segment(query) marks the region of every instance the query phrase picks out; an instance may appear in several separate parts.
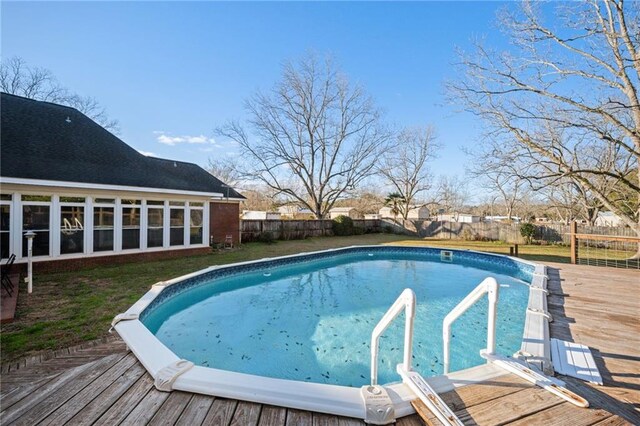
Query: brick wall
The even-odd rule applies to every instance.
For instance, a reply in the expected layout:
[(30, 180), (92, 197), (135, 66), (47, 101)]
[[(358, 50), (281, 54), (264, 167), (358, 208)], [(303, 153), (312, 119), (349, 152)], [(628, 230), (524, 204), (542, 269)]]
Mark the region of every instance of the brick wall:
[(240, 235), (239, 202), (210, 202), (210, 231), (211, 241), (215, 243), (222, 243), (225, 241), (226, 235), (231, 234), (233, 239), (234, 245), (239, 244), (240, 240)]
[[(210, 247), (200, 247), (187, 249), (156, 251), (152, 252), (132, 253), (117, 255), (78, 258), (74, 259), (60, 259), (44, 261), (34, 261), (33, 266), (34, 273), (69, 271), (98, 266), (131, 263), (138, 262), (159, 260), (206, 254), (211, 252)], [(19, 271), (26, 274), (27, 263), (20, 263), (13, 266), (15, 272)]]

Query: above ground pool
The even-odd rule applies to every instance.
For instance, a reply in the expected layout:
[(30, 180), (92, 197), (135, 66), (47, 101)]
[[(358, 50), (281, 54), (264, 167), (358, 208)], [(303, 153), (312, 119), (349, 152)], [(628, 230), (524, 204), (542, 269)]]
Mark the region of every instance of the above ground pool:
[[(115, 327), (154, 378), (166, 366), (178, 360), (186, 360), (196, 365), (175, 379), (172, 388), (254, 401), (360, 417), (356, 390), (370, 381), (371, 334), (374, 327), (405, 288), (412, 288), (417, 298), (413, 344), (413, 368), (426, 378), (433, 377), (436, 384), (443, 378), (442, 322), (445, 316), (486, 277), (494, 277), (500, 284), (496, 336), (496, 353), (508, 356), (525, 349), (544, 360), (548, 336), (535, 325), (539, 320), (528, 315), (538, 309), (543, 292), (532, 290), (531, 282), (544, 276), (544, 268), (508, 257), (474, 252), (403, 246), (367, 246), (332, 250), (211, 268), (165, 283), (159, 283), (127, 312), (129, 316)], [(492, 372), (478, 352), (487, 346), (487, 301), (484, 297), (455, 323), (452, 330), (450, 388), (458, 377), (481, 378)], [(395, 366), (402, 362), (404, 323), (399, 317), (381, 337), (378, 382), (387, 385), (401, 381)], [(406, 391), (400, 383), (389, 386), (392, 396), (400, 405), (396, 410), (409, 412)]]

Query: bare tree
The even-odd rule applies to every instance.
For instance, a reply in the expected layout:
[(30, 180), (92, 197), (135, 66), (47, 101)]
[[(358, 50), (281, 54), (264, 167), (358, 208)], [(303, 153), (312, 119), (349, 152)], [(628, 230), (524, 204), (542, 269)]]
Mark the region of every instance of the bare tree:
[(400, 196), (395, 198), (402, 201), (397, 206), (400, 215), (406, 221), (410, 209), (416, 202), (416, 197), (421, 193), (430, 189), (432, 180), (428, 167), (428, 162), (434, 158), (437, 147), (435, 143), (435, 132), (431, 126), (403, 129), (396, 137), (394, 143), (382, 156), (376, 168), (378, 172), (393, 188), (395, 193)]
[(47, 69), (38, 67), (30, 67), (21, 57), (11, 57), (0, 62), (0, 91), (7, 93), (21, 96), (36, 100), (51, 102), (69, 106), (75, 108), (92, 119), (111, 132), (118, 133), (119, 127), (117, 120), (110, 119), (105, 110), (96, 99), (72, 93), (66, 88), (60, 85), (51, 71)]
[(226, 184), (235, 189), (241, 189), (242, 178), (241, 173), (238, 169), (237, 164), (231, 157), (222, 157), (217, 159), (209, 158), (206, 170), (211, 174)]
[[(640, 83), (640, 14), (637, 2), (625, 3), (621, 0), (589, 0), (580, 2), (559, 3), (554, 13), (560, 25), (556, 28), (546, 25), (541, 17), (540, 3), (527, 2), (519, 3), (518, 10), (504, 13), (500, 21), (511, 39), (512, 52), (498, 52), (487, 49), (478, 43), (475, 57), (462, 56), (462, 67), (467, 77), (449, 84), (451, 94), (469, 110), (485, 119), (490, 129), (488, 137), (512, 148), (519, 162), (521, 175), (529, 180), (560, 184), (568, 178), (599, 200), (605, 208), (615, 213), (640, 235), (640, 131), (640, 105), (638, 99), (638, 87)], [(604, 177), (611, 181), (606, 191), (598, 184)]]
[(240, 123), (231, 122), (218, 130), (218, 134), (233, 139), (239, 146), (244, 163), (243, 178), (258, 181), (310, 209), (317, 218), (322, 218), (338, 199), (357, 187), (360, 182), (372, 173), (375, 162), (389, 140), (389, 133), (381, 124), (380, 114), (372, 100), (360, 86), (351, 85), (329, 59), (321, 61), (312, 54), (295, 63), (289, 63), (284, 66), (282, 78), (269, 93), (258, 92), (246, 102), (251, 134)]
[(496, 198), (500, 199), (504, 208), (504, 213), (509, 220), (511, 220), (517, 205), (526, 191), (527, 183), (524, 179), (520, 177), (516, 168), (517, 164), (510, 158), (509, 151), (505, 151), (503, 147), (488, 142), (476, 149), (471, 150), (467, 150), (466, 155), (472, 159), (467, 169), (467, 175), (482, 184), (483, 189), (497, 196)]
[(450, 213), (454, 215), (455, 222), (457, 221), (461, 212), (465, 207), (468, 202), (470, 197), (467, 182), (462, 179), (459, 176), (456, 175), (452, 176), (442, 176), (440, 177), (436, 191), (436, 203), (443, 209), (445, 213)]

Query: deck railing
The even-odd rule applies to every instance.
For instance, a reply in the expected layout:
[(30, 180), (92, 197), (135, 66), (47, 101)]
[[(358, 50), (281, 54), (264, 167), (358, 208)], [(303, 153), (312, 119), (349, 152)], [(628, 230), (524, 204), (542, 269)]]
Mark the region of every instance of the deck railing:
[(596, 266), (602, 266), (633, 269), (640, 269), (640, 237), (589, 234), (583, 233), (578, 233), (577, 224), (573, 223), (571, 227), (570, 237), (571, 239), (571, 263)]

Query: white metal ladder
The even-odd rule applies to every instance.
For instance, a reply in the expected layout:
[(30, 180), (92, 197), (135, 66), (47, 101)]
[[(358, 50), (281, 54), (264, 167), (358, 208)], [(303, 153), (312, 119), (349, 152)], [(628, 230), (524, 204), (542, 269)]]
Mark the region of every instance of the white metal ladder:
[(496, 318), (499, 286), (495, 278), (489, 277), (484, 280), (444, 318), (443, 326), (444, 374), (449, 373), (450, 344), (451, 324), (487, 293), (489, 302), (488, 311), (487, 348), (480, 351), (480, 355), (490, 363), (506, 370), (546, 390), (579, 407), (589, 407), (588, 401), (564, 387), (562, 382), (552, 377), (547, 376), (540, 372), (536, 371), (520, 361), (513, 358), (506, 357), (495, 353), (495, 338)]
[[(405, 327), (403, 363), (397, 366), (397, 370), (404, 382), (433, 413), (444, 425), (462, 426), (463, 424), (418, 372), (412, 371), (412, 353), (413, 333), (416, 302), (415, 293), (410, 289), (405, 289), (375, 327), (372, 333), (371, 354), (371, 386), (363, 386), (363, 396), (367, 402), (366, 394), (373, 388), (377, 389), (378, 357), (380, 337), (390, 324), (400, 313), (405, 312)], [(382, 420), (378, 421), (365, 418), (369, 423), (385, 424)], [(367, 409), (367, 415), (372, 410)]]

